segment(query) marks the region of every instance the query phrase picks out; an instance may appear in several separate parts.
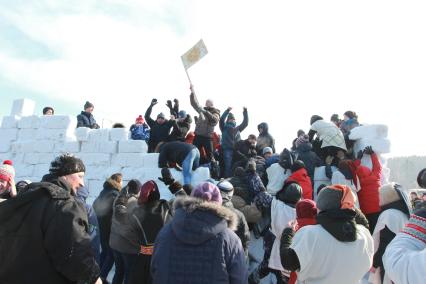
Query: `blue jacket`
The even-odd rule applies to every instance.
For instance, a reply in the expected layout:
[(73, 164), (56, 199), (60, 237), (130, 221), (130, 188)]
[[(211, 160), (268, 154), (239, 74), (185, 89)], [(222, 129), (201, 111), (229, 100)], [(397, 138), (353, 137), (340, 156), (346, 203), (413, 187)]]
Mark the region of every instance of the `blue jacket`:
[(151, 267), (153, 283), (173, 283), (178, 284), (205, 283), (248, 283), (248, 273), (246, 265), (244, 252), (239, 238), (233, 231), (237, 224), (237, 217), (232, 211), (218, 204), (191, 197), (177, 198), (174, 203), (175, 213), (173, 220), (161, 230), (155, 241)]
[(99, 125), (97, 124), (95, 119), (93, 115), (90, 113), (82, 111), (81, 114), (77, 115), (77, 128), (80, 127), (87, 127), (93, 129), (98, 129), (99, 127)]
[(147, 124), (145, 123), (141, 125), (139, 125), (133, 124), (130, 128), (131, 135), (131, 139), (136, 140), (140, 140), (149, 141), (150, 135), (150, 130)]
[(85, 207), (87, 212), (89, 227), (89, 232), (91, 240), (91, 244), (95, 254), (96, 260), (99, 265), (100, 261), (100, 236), (99, 227), (96, 215), (94, 211), (92, 206), (86, 203), (86, 200), (89, 195), (89, 190), (85, 187), (81, 187), (77, 192), (76, 196), (76, 200), (80, 201)]
[(237, 127), (235, 123), (230, 123), (226, 122), (226, 120), (229, 114), (229, 110), (226, 110), (222, 115), (219, 122), (219, 126), (222, 133), (222, 137), (221, 142), (222, 149), (230, 149), (228, 150), (234, 149), (234, 147), (235, 143), (241, 140), (240, 134), (248, 125), (248, 115), (247, 110), (244, 110), (243, 114), (244, 118), (242, 123), (238, 126)]

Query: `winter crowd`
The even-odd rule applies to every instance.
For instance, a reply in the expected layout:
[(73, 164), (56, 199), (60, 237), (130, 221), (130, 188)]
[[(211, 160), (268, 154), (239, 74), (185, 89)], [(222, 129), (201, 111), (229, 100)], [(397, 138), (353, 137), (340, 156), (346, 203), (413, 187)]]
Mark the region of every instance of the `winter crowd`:
[[(341, 121), (336, 114), (328, 121), (317, 115), (311, 116), (309, 131), (299, 130), (290, 147), (276, 154), (275, 142), (265, 122), (258, 124), (258, 135), (250, 134), (246, 140), (240, 136), (249, 123), (248, 109), (243, 107), (243, 121), (238, 125), (230, 106), (222, 114), (209, 99), (202, 107), (191, 85), (190, 103), (196, 113), (194, 117), (179, 108), (179, 100), (167, 101), (170, 118), (160, 112), (153, 120), (152, 113), (157, 100), (153, 99), (144, 116), (140, 115), (130, 128), (131, 138), (146, 141), (149, 153), (159, 153), (158, 166), (162, 169), (160, 178), (142, 183), (136, 178), (123, 185), (121, 173), (115, 173), (104, 182), (103, 189), (92, 205), (85, 202), (89, 194), (84, 185), (85, 166), (82, 160), (70, 154), (59, 155), (51, 163), (49, 171), (40, 182), (14, 181), (15, 173), (12, 161), (4, 161), (0, 168), (0, 283), (108, 283), (107, 276), (113, 272), (112, 283), (258, 283), (268, 275), (273, 275), (277, 283), (301, 283), (348, 284), (365, 282), (407, 284), (426, 283), (423, 270), (426, 265), (426, 202), (413, 195), (410, 200), (405, 190), (397, 183), (381, 184), (381, 164), (372, 146), (355, 153), (349, 135), (352, 129), (360, 125), (355, 111), (346, 111)], [(94, 105), (87, 101), (77, 118), (79, 127), (100, 128), (93, 116)], [(250, 238), (263, 239), (264, 256), (260, 263), (248, 251)], [(192, 186), (193, 171), (199, 167), (209, 167), (212, 178)], [(331, 185), (314, 186), (314, 173), (322, 166)], [(158, 183), (164, 183), (174, 196), (170, 201), (161, 198)], [(426, 188), (426, 168), (417, 175), (420, 188)], [(183, 184), (173, 178), (170, 167), (183, 172)], [(367, 155), (371, 158), (372, 167), (363, 166), (361, 159)], [(53, 107), (46, 107), (42, 112), (47, 115), (54, 115)], [(214, 132), (218, 124), (221, 134)], [(190, 131), (193, 122), (196, 130)], [(118, 123), (113, 127), (125, 127)]]

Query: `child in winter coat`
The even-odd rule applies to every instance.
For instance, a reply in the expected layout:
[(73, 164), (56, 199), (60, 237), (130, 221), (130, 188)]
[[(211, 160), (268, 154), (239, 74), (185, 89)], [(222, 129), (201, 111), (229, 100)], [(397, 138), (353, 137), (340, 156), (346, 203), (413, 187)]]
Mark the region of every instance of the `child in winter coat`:
[(145, 140), (147, 143), (150, 137), (150, 131), (149, 126), (145, 123), (144, 119), (140, 114), (136, 119), (135, 124), (131, 125), (130, 129), (131, 135), (131, 139), (136, 140)]
[(381, 212), (373, 234), (375, 254), (373, 260), (373, 267), (370, 273), (370, 282), (376, 284), (392, 284), (384, 268), (382, 258), (386, 248), (399, 231), (401, 231), (405, 225), (407, 223), (411, 213), (410, 203), (408, 199), (408, 196), (404, 190), (402, 190), (401, 186), (395, 183), (391, 183), (381, 187), (380, 192), (380, 200)]
[[(316, 225), (317, 208), (315, 202), (311, 200), (307, 199), (308, 200), (300, 200), (296, 205), (296, 219), (291, 225), (294, 231), (296, 232), (303, 227), (310, 225)], [(290, 278), (288, 284), (295, 284), (297, 279), (297, 274), (293, 270), (290, 274)]]

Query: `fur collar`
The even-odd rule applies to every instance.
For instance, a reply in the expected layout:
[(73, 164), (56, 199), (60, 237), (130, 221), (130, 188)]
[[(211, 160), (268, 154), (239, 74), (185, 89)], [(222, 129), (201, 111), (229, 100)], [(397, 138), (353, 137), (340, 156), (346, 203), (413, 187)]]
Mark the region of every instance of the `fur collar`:
[(236, 214), (229, 209), (222, 206), (222, 205), (212, 202), (208, 202), (201, 199), (187, 196), (185, 197), (180, 197), (175, 200), (173, 205), (175, 210), (181, 208), (188, 212), (192, 212), (196, 210), (209, 211), (221, 218), (227, 220), (228, 228), (235, 231), (238, 223)]
[(109, 178), (105, 181), (104, 186), (105, 187), (107, 187), (115, 189), (119, 191), (121, 191), (122, 187), (121, 187), (120, 183), (119, 183), (116, 181), (110, 178)]

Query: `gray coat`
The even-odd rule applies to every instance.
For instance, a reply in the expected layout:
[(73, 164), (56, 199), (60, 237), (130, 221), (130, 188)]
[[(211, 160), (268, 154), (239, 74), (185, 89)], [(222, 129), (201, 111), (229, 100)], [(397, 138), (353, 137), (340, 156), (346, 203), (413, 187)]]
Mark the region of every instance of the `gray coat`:
[(220, 118), (220, 112), (218, 109), (211, 107), (201, 107), (195, 94), (191, 94), (190, 98), (191, 106), (196, 110), (199, 115), (198, 117), (195, 117), (195, 125), (196, 125), (194, 133), (201, 136), (206, 137), (211, 137), (215, 127), (218, 123)]
[(183, 283), (187, 284), (196, 283), (248, 283), (248, 273), (246, 265), (244, 252), (239, 237), (233, 232), (237, 224), (236, 215), (230, 210), (218, 204), (191, 197), (177, 198), (174, 203), (175, 211), (173, 220), (162, 229), (157, 237), (151, 264), (151, 271), (154, 283), (174, 283), (178, 284)]

